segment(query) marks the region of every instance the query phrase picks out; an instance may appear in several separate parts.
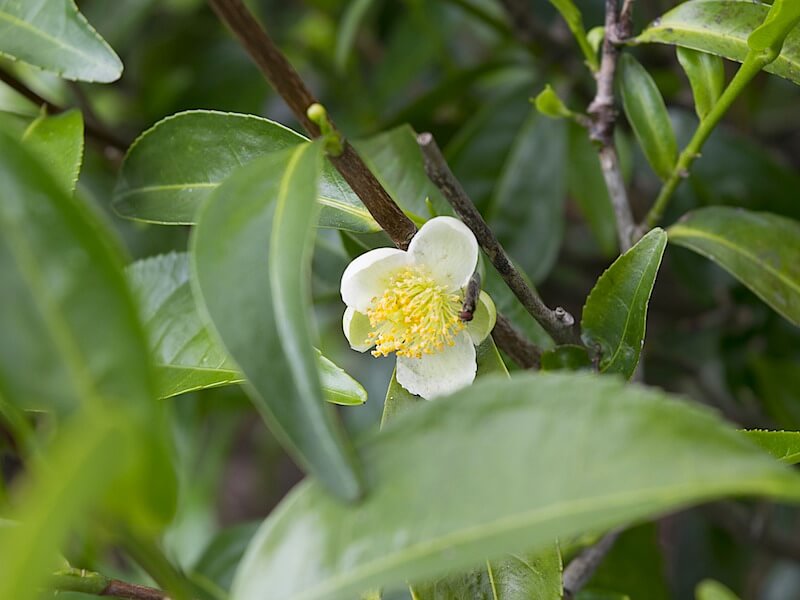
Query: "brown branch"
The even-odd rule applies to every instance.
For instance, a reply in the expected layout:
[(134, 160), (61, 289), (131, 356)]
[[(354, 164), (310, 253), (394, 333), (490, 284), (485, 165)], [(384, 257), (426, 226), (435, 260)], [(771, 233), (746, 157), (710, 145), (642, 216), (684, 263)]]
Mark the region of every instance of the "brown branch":
[(622, 530), (615, 530), (606, 534), (595, 544), (585, 549), (567, 565), (563, 572), (563, 600), (572, 600), (583, 587), (588, 583), (603, 560), (612, 548), (620, 534)]
[[(209, 4), (218, 16), (232, 31), (277, 92), (284, 100), (299, 121), (312, 137), (318, 137), (320, 133), (319, 127), (307, 117), (307, 109), (317, 101), (294, 69), (250, 11), (241, 0), (208, 0)], [(344, 151), (338, 156), (328, 156), (331, 161), (379, 224), (399, 248), (406, 249), (416, 230), (415, 225), (394, 202), (349, 143), (345, 143)]]
[(615, 106), (614, 85), (617, 64), (619, 56), (619, 41), (630, 36), (632, 10), (633, 4), (632, 0), (625, 0), (621, 19), (617, 11), (617, 0), (605, 0), (605, 37), (603, 43), (600, 69), (596, 74), (597, 92), (587, 111), (592, 118), (589, 137), (598, 145), (600, 164), (615, 214), (620, 249), (623, 253), (630, 248), (635, 235), (635, 225), (623, 179), (618, 155), (613, 137), (617, 114)]
[(49, 584), (51, 589), (57, 592), (76, 592), (98, 596), (117, 598), (127, 600), (170, 600), (169, 596), (163, 591), (149, 587), (125, 582), (107, 577), (98, 573), (71, 568), (55, 573), (50, 579)]
[[(49, 114), (57, 114), (65, 112), (67, 109), (55, 104), (41, 96), (10, 73), (0, 67), (0, 80), (6, 84), (32, 103), (39, 107), (44, 106)], [(124, 154), (128, 146), (126, 142), (120, 139), (93, 120), (90, 115), (87, 115), (84, 126), (87, 136), (91, 138), (103, 146), (111, 148), (116, 151)]]
[(497, 271), (525, 308), (558, 344), (580, 343), (575, 327), (575, 319), (562, 308), (550, 309), (530, 287), (513, 264), (505, 251), (458, 181), (453, 174), (430, 132), (418, 135), (417, 141), (423, 153), (425, 168), (429, 178), (440, 190), (462, 220), (474, 233), (478, 242)]

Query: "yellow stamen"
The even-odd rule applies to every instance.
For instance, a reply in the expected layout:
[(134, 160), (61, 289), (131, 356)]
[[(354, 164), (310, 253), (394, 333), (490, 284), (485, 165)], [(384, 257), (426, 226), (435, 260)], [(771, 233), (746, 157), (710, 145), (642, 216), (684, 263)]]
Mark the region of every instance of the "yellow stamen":
[(398, 356), (419, 358), (426, 354), (442, 351), (445, 347), (455, 345), (454, 336), (466, 326), (459, 316), (462, 299), (459, 294), (447, 293), (446, 288), (437, 284), (421, 266), (413, 266), (400, 270), (392, 276), (386, 290), (382, 296), (374, 298), (371, 307), (366, 310), (373, 330), (369, 337), (376, 347), (372, 354), (376, 356), (385, 356), (394, 351)]

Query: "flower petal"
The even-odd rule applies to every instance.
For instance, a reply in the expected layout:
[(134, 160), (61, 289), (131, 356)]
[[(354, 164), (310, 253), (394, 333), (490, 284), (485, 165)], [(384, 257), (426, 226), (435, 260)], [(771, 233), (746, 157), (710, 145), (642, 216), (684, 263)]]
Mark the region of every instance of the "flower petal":
[(439, 284), (447, 287), (448, 291), (456, 291), (466, 286), (477, 265), (478, 255), (478, 244), (473, 233), (461, 221), (452, 217), (443, 216), (434, 218), (425, 223), (411, 241), (408, 252), (417, 264), (425, 265)]
[(396, 378), (399, 384), (408, 391), (429, 400), (439, 396), (447, 395), (471, 384), (474, 380), (477, 369), (475, 348), (468, 333), (462, 330), (455, 338), (455, 344), (437, 353), (424, 355), (420, 358), (397, 357)]
[(389, 279), (394, 272), (411, 262), (410, 256), (402, 250), (391, 248), (378, 248), (361, 255), (352, 261), (345, 270), (342, 276), (340, 292), (344, 303), (360, 312), (365, 312), (375, 297), (381, 296), (388, 285)]
[(355, 310), (354, 308), (348, 307), (343, 316), (343, 331), (352, 349), (356, 350), (360, 352), (364, 352), (371, 348), (374, 344), (368, 337), (372, 329), (368, 316)]
[(496, 322), (496, 308), (492, 299), (486, 292), (481, 291), (479, 297), (473, 319), (467, 323), (467, 330), (475, 347), (481, 344), (492, 331)]

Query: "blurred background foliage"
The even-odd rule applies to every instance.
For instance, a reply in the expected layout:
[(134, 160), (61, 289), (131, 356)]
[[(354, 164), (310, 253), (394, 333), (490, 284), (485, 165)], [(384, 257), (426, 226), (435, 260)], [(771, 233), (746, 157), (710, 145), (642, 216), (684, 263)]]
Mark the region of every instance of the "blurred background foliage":
[[(537, 115), (529, 99), (551, 82), (570, 108), (584, 111), (594, 94), (594, 83), (566, 26), (547, 0), (252, 0), (249, 4), (349, 137), (361, 138), (403, 123), (434, 134), (468, 192), (543, 295), (578, 315), (587, 293), (617, 253), (615, 229), (595, 154), (581, 129)], [(800, 429), (800, 333), (719, 268), (691, 252), (671, 246), (658, 278), (650, 309), (644, 370), (648, 382), (713, 405), (740, 425)], [(42, 96), (59, 105), (81, 107), (87, 119), (101, 124), (127, 144), (158, 120), (182, 110), (202, 108), (258, 114), (299, 129), (288, 110), (202, 0), (81, 0), (78, 7), (121, 57), (126, 68), (121, 80), (111, 85), (71, 83), (20, 64), (1, 62)], [(225, 587), (254, 527), (301, 477), (236, 386), (189, 394), (168, 401), (181, 478), (178, 515), (165, 536), (166, 551), (181, 567)], [(693, 207), (722, 203), (800, 218), (800, 115), (795, 84), (761, 73), (714, 134), (667, 214), (667, 224)], [(627, 532), (595, 577), (592, 587), (627, 593), (632, 598), (689, 598), (700, 578), (713, 576), (748, 598), (800, 599), (800, 572), (795, 563), (771, 560), (763, 550), (731, 540), (712, 515), (694, 509)], [(368, 388), (369, 402), (341, 411), (354, 432), (377, 425), (392, 365), (350, 351), (340, 331), (339, 277), (353, 246), (335, 231), (321, 231), (316, 254), (314, 290), (323, 351)], [(109, 202), (122, 154), (101, 144), (89, 143), (78, 189), (119, 234), (132, 260), (186, 248), (188, 229), (128, 222), (112, 213)], [(670, 46), (651, 45), (633, 50), (663, 92), (682, 147), (696, 124), (690, 89)], [(623, 118), (617, 134), (636, 216), (642, 217), (658, 190), (660, 182), (637, 150)], [(68, 551), (73, 562), (111, 575), (135, 568), (89, 538), (73, 540)], [(0, 83), (0, 110), (30, 118), (40, 109)], [(637, 2), (635, 32), (675, 4), (670, 0)], [(7, 480), (19, 469), (9, 438), (0, 434), (0, 454)], [(602, 2), (580, 1), (587, 30), (602, 23)], [(789, 534), (800, 531), (797, 514), (788, 510), (772, 518)], [(521, 17), (507, 7), (523, 7)], [(374, 235), (369, 244), (384, 243)]]

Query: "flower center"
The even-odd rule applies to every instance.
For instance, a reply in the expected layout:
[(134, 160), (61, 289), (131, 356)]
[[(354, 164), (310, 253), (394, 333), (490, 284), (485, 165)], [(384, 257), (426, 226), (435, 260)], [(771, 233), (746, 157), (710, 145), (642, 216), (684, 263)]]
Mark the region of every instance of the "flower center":
[(367, 312), (373, 330), (368, 337), (376, 345), (373, 356), (385, 356), (394, 351), (399, 356), (415, 358), (441, 351), (447, 346), (455, 345), (454, 338), (465, 326), (459, 315), (462, 300), (459, 294), (447, 293), (446, 288), (436, 283), (422, 267), (415, 266), (401, 269), (392, 276), (383, 295), (375, 298)]

